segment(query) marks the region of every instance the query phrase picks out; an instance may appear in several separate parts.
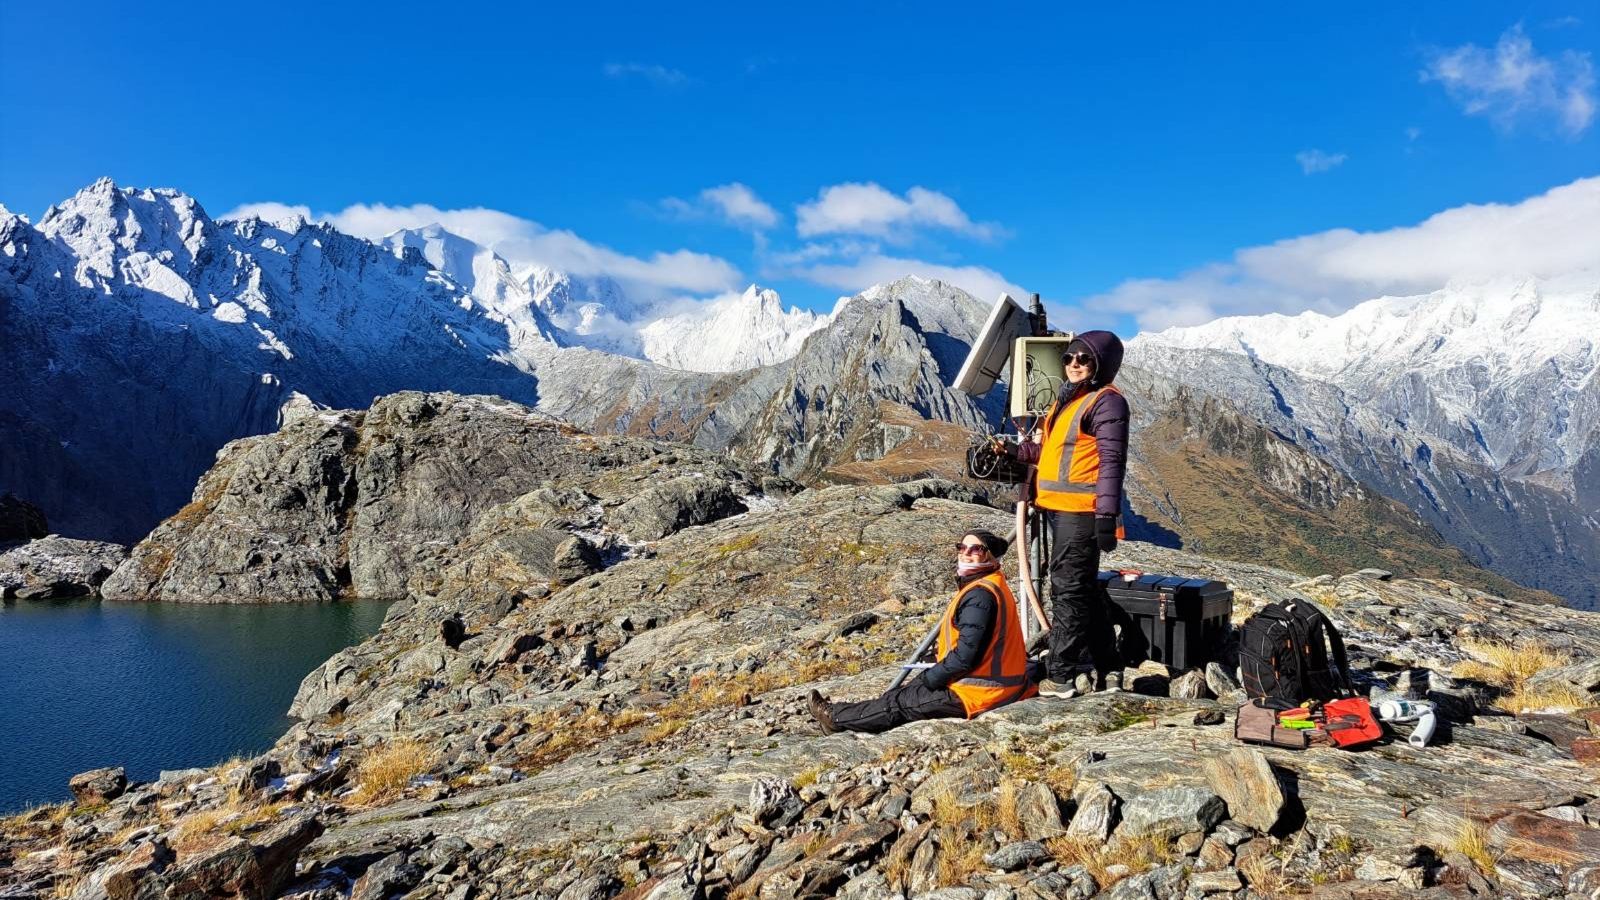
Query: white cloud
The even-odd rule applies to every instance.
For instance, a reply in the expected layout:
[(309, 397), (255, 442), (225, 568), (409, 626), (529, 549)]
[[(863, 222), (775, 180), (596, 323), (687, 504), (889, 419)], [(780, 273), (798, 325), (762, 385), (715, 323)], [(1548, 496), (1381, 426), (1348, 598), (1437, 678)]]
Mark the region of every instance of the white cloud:
[(668, 290), (718, 292), (733, 289), (743, 281), (739, 269), (720, 257), (684, 250), (655, 253), (646, 258), (636, 257), (588, 241), (568, 230), (551, 229), (531, 220), (488, 208), (443, 209), (427, 204), (400, 206), (357, 204), (335, 213), (311, 213), (307, 207), (270, 202), (246, 204), (219, 217), (230, 220), (255, 215), (271, 220), (286, 218), (286, 214), (300, 214), (308, 220), (325, 222), (345, 233), (376, 241), (397, 230), (436, 225), (495, 251), (516, 269), (542, 264), (577, 276), (607, 275), (649, 296)]
[(608, 77), (619, 79), (638, 77), (662, 86), (675, 87), (686, 85), (693, 80), (682, 71), (657, 64), (625, 63), (612, 63), (606, 65), (603, 70)]
[(1319, 149), (1312, 149), (1298, 152), (1295, 157), (1305, 174), (1310, 175), (1328, 171), (1342, 164), (1349, 157), (1343, 153), (1328, 153)]
[(812, 264), (786, 270), (774, 277), (795, 277), (854, 294), (874, 285), (893, 281), (908, 275), (916, 275), (949, 283), (961, 288), (983, 301), (994, 301), (1003, 291), (1017, 298), (1026, 296), (1022, 289), (992, 269), (974, 265), (948, 265), (907, 258), (900, 258), (874, 253), (853, 259)]
[(999, 237), (1003, 232), (997, 224), (975, 222), (947, 195), (920, 187), (913, 187), (902, 197), (874, 183), (844, 183), (824, 188), (815, 200), (796, 207), (797, 231), (802, 238), (828, 234), (861, 234), (896, 241), (907, 240), (915, 230), (923, 228), (940, 229), (983, 240)]
[(1204, 323), (1220, 316), (1273, 312), (1296, 313), (1309, 308), (1334, 313), (1376, 296), (1418, 294), (1440, 289), (1453, 280), (1478, 281), (1504, 276), (1549, 278), (1586, 271), (1600, 272), (1600, 176), (1576, 181), (1517, 203), (1468, 205), (1441, 212), (1416, 225), (1371, 232), (1338, 229), (1239, 250), (1228, 261), (1209, 264), (1170, 279), (1133, 279), (1081, 303), (1085, 308), (1133, 314), (1143, 330)]
[(1439, 82), (1468, 115), (1484, 115), (1505, 131), (1524, 121), (1553, 118), (1565, 133), (1574, 136), (1584, 131), (1594, 120), (1596, 102), (1594, 69), (1590, 54), (1568, 50), (1554, 56), (1540, 56), (1519, 25), (1503, 33), (1493, 50), (1470, 44), (1435, 53), (1420, 77), (1425, 82)]
[(290, 205), (271, 201), (265, 202), (243, 204), (219, 218), (224, 219), (239, 219), (253, 217), (269, 222), (278, 222), (298, 218), (310, 221), (314, 218), (309, 207), (302, 205)]
[(1408, 126), (1405, 130), (1405, 134), (1407, 138), (1408, 142), (1414, 142), (1420, 138), (1424, 131), (1419, 126)]
[(780, 220), (779, 213), (747, 186), (737, 182), (701, 190), (694, 201), (688, 201), (674, 197), (663, 200), (661, 205), (670, 214), (681, 219), (715, 218), (737, 227), (758, 231), (774, 227)]
[(510, 214), (487, 208), (442, 209), (428, 204), (393, 206), (382, 204), (354, 204), (337, 213), (321, 213), (318, 220), (327, 222), (344, 233), (376, 241), (397, 230), (437, 224), (451, 232), (483, 245), (491, 247), (504, 242), (528, 237), (544, 230), (540, 224)]
[(491, 247), (516, 268), (531, 264), (542, 264), (578, 276), (606, 275), (633, 287), (651, 287), (699, 292), (719, 292), (733, 289), (744, 281), (739, 269), (720, 257), (686, 250), (653, 253), (647, 258), (633, 257), (590, 242), (567, 230), (550, 230), (519, 240), (507, 240)]

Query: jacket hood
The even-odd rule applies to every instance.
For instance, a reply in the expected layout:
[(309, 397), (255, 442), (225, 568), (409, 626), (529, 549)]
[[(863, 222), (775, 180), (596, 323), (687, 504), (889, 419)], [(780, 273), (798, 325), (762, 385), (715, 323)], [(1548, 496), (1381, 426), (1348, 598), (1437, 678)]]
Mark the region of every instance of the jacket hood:
[(1123, 342), (1112, 332), (1101, 330), (1078, 333), (1074, 338), (1086, 344), (1096, 357), (1096, 372), (1090, 383), (1097, 388), (1113, 383), (1122, 363), (1124, 352)]

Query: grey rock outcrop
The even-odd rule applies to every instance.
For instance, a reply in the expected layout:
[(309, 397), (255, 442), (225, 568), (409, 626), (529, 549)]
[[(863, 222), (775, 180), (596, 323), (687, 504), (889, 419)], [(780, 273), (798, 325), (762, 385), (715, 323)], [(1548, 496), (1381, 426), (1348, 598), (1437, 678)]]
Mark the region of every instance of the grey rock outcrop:
[(726, 482), (718, 479), (689, 475), (675, 478), (662, 484), (646, 487), (639, 495), (628, 500), (611, 515), (611, 523), (616, 530), (636, 540), (655, 541), (689, 526), (699, 525), (745, 512), (746, 508)]
[[(735, 468), (720, 456), (687, 448), (671, 451), (632, 438), (588, 436), (533, 410), (498, 398), (403, 392), (379, 399), (369, 410), (329, 412), (291, 422), (273, 434), (231, 442), (198, 485), (190, 505), (157, 527), (102, 589), (107, 599), (218, 602), (399, 598), (409, 593), (512, 597), (553, 581), (570, 581), (601, 568), (603, 554), (582, 533), (613, 544), (602, 508), (620, 503), (624, 520), (662, 533), (741, 512), (739, 496), (759, 493), (759, 474)], [(637, 483), (692, 468), (700, 475), (666, 480), (657, 493), (638, 493)]]
[(129, 552), (119, 545), (94, 541), (78, 540), (49, 535), (0, 552), (0, 599), (21, 599), (44, 600), (89, 596), (97, 592), (127, 557)]
[(74, 776), (69, 781), (69, 787), (78, 803), (85, 805), (95, 805), (104, 804), (119, 797), (126, 789), (128, 783), (125, 770), (121, 767), (108, 767), (84, 772)]

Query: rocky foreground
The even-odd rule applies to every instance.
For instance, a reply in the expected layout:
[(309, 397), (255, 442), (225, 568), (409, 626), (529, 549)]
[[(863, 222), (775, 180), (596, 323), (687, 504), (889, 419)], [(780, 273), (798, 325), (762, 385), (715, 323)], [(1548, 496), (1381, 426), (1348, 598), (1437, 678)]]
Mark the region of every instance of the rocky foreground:
[(1243, 698), (1229, 663), (1180, 674), (1152, 664), (1128, 673), (1129, 693), (1025, 701), (975, 720), (920, 723), (880, 736), (820, 735), (803, 709), (808, 690), (857, 699), (877, 693), (950, 596), (950, 543), (975, 524), (1004, 533), (1011, 516), (944, 480), (806, 490), (684, 447), (586, 435), (503, 401), (411, 393), (384, 399), (368, 413), (321, 413), (226, 449), (188, 507), (136, 548), (105, 589), (126, 598), (283, 597), (400, 596), (376, 637), (336, 655), (306, 678), (290, 711), (299, 722), (266, 754), (132, 785), (114, 769), (74, 778), (75, 803), (37, 809), (0, 824), (0, 898), (398, 897), (505, 898), (1073, 897), (1458, 896), (1600, 897), (1600, 616), (1510, 601), (1444, 582), (1373, 571), (1312, 578), (1129, 542), (1109, 557), (1110, 566), (1223, 578), (1238, 591), (1236, 620), (1271, 599), (1312, 596), (1346, 633), (1364, 689), (1433, 699), (1446, 720), (1434, 745), (1417, 750), (1398, 738), (1366, 751), (1250, 749), (1232, 739), (1232, 711)]

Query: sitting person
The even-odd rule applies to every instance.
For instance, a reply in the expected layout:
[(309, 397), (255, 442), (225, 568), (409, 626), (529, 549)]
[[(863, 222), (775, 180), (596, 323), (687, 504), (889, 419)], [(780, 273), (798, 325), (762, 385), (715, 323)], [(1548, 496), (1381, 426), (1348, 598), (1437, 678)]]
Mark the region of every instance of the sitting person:
[(809, 702), (811, 713), (826, 735), (840, 730), (879, 733), (912, 721), (939, 718), (973, 717), (985, 711), (1038, 693), (1028, 677), (1028, 661), (1016, 602), (1000, 569), (999, 557), (1007, 550), (1008, 541), (982, 529), (967, 532), (957, 546), (957, 589), (938, 632), (936, 664), (879, 697), (868, 701), (832, 703), (813, 689)]

